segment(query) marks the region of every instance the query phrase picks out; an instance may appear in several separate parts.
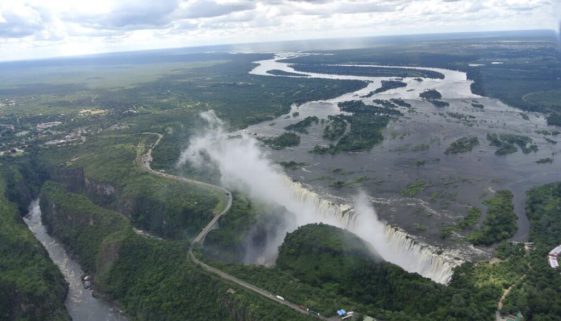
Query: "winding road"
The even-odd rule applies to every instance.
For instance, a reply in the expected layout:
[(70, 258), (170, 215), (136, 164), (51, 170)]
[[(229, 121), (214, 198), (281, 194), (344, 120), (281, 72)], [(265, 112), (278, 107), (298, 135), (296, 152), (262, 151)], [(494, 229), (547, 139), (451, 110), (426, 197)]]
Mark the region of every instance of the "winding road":
[[(199, 233), (193, 240), (189, 248), (188, 255), (192, 262), (207, 272), (212, 274), (224, 280), (235, 284), (271, 301), (285, 306), (305, 315), (311, 315), (308, 310), (298, 305), (280, 298), (275, 294), (239, 279), (217, 268), (211, 266), (199, 260), (195, 255), (193, 250), (196, 245), (202, 245), (206, 236), (212, 229), (220, 218), (230, 210), (233, 198), (231, 192), (221, 186), (216, 185), (196, 180), (164, 173), (151, 168), (151, 163), (153, 159), (152, 154), (153, 149), (159, 144), (163, 137), (161, 133), (145, 132), (144, 135), (153, 135), (157, 136), (157, 140), (152, 144), (148, 150), (143, 153), (145, 146), (142, 142), (139, 144), (138, 153), (136, 161), (138, 166), (145, 171), (158, 176), (165, 178), (199, 186), (205, 188), (214, 190), (225, 196), (226, 200), (224, 208), (219, 212), (214, 214), (212, 219)], [(329, 321), (340, 320), (337, 317), (327, 318), (318, 314), (314, 316), (321, 320)], [(137, 232), (142, 235), (146, 235), (158, 239), (144, 231)]]

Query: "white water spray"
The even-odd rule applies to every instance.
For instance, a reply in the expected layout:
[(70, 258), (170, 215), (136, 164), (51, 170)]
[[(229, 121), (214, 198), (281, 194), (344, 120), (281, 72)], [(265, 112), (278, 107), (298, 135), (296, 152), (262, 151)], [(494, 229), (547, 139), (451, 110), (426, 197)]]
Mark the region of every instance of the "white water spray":
[(300, 226), (312, 223), (323, 223), (347, 229), (367, 241), (382, 258), (397, 265), (410, 272), (418, 273), (440, 283), (448, 282), (452, 274), (452, 268), (460, 263), (444, 256), (437, 255), (427, 246), (422, 246), (401, 231), (390, 227), (380, 221), (366, 194), (360, 194), (355, 198), (354, 207), (329, 201), (299, 184), (292, 181), (270, 160), (254, 138), (243, 134), (231, 138), (223, 128), (221, 120), (211, 111), (200, 114), (209, 124), (206, 131), (191, 140), (189, 148), (183, 151), (178, 162), (179, 167), (188, 161), (195, 166), (205, 166), (209, 161), (219, 169), (223, 186), (242, 191), (255, 201), (286, 208), (277, 236), (267, 242), (264, 261), (273, 261), (277, 254), (278, 247), (282, 244), (285, 234), (294, 230)]

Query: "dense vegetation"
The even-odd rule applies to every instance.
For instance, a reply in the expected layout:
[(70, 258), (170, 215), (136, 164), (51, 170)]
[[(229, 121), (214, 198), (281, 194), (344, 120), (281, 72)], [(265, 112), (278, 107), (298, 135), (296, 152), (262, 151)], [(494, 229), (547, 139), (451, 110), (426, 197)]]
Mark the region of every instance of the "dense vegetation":
[(495, 273), (494, 268), (489, 267), (484, 273), (479, 273), (473, 265), (467, 264), (458, 269), (449, 287), (436, 284), (415, 274), (407, 273), (397, 266), (384, 262), (372, 255), (368, 247), (358, 238), (352, 234), (341, 229), (321, 224), (304, 225), (288, 235), (280, 249), (277, 267), (270, 269), (259, 267), (246, 267), (238, 265), (230, 265), (222, 267), (237, 275), (242, 277), (304, 306), (328, 316), (334, 314), (337, 309), (342, 308), (388, 321), (483, 320), (494, 320), (496, 300), (500, 295), (500, 288), (495, 284), (483, 282), (487, 274)]
[(445, 154), (455, 154), (464, 153), (472, 151), (473, 148), (479, 144), (479, 142), (478, 138), (474, 136), (469, 136), (471, 137), (463, 137), (451, 143), (451, 145), (446, 149)]
[(443, 239), (447, 238), (454, 232), (461, 232), (466, 230), (471, 229), (479, 222), (481, 215), (481, 210), (478, 208), (470, 207), (466, 216), (463, 217), (460, 221), (455, 224), (446, 226), (441, 229), (441, 236)]
[(444, 101), (440, 100), (442, 97), (441, 93), (436, 90), (432, 89), (425, 91), (419, 95), (422, 98), (430, 102), (436, 107), (445, 107), (449, 106), (449, 103)]
[(422, 98), (428, 100), (437, 100), (442, 98), (442, 97), (441, 93), (436, 90), (433, 89), (422, 92), (419, 96)]
[(246, 238), (249, 230), (257, 223), (259, 210), (247, 197), (239, 193), (234, 193), (232, 206), (228, 214), (222, 217), (219, 222), (220, 228), (214, 230), (209, 233), (205, 239), (204, 254), (212, 258), (218, 258), (225, 262), (239, 262), (243, 260)]
[[(354, 152), (367, 151), (383, 140), (382, 130), (386, 127), (392, 117), (402, 116), (402, 113), (393, 108), (367, 105), (360, 101), (339, 102), (339, 109), (351, 115), (339, 115), (334, 117), (330, 117), (327, 125), (324, 129), (323, 137), (330, 140), (335, 140), (341, 137), (336, 144), (331, 144), (328, 146), (322, 146), (316, 145), (311, 152), (319, 154), (335, 154), (341, 152)], [(350, 124), (350, 129), (345, 135), (346, 127), (346, 123)]]
[(511, 134), (487, 134), (487, 139), (490, 143), (491, 146), (497, 147), (495, 154), (500, 155), (505, 155), (517, 152), (518, 151), (517, 146), (521, 149), (524, 154), (527, 154), (531, 152), (536, 152), (538, 149), (537, 145), (533, 144), (531, 138), (526, 136), (517, 135)]
[[(41, 321), (45, 320), (62, 321), (70, 320), (65, 308), (64, 303), (67, 291), (67, 285), (62, 275), (58, 269), (52, 262), (44, 249), (27, 228), (19, 215), (17, 206), (4, 196), (7, 191), (5, 179), (0, 174), (0, 320)], [(8, 166), (4, 163), (0, 163), (1, 167)]]
[[(78, 146), (45, 150), (41, 155), (41, 160), (49, 166), (55, 179), (68, 185), (72, 190), (86, 193), (98, 204), (125, 214), (131, 219), (134, 225), (158, 235), (170, 238), (190, 238), (205, 225), (213, 211), (222, 207), (224, 196), (213, 190), (203, 188), (191, 184), (187, 190), (184, 183), (159, 177), (144, 172), (134, 165), (137, 155), (144, 152), (144, 146), (152, 142), (154, 135), (142, 135), (140, 140), (134, 136), (99, 135)], [(75, 155), (80, 155), (75, 161), (67, 162)], [(182, 197), (178, 198), (179, 193)]]
[[(196, 114), (211, 107), (232, 126), (240, 127), (286, 113), (292, 103), (299, 103), (313, 99), (328, 99), (366, 86), (364, 82), (294, 78), (261, 77), (248, 74), (254, 60), (265, 58), (270, 55), (207, 55), (176, 54), (158, 57), (157, 62), (143, 55), (130, 59), (103, 58), (88, 60), (84, 70), (79, 58), (66, 65), (64, 61), (34, 64), (33, 68), (19, 69), (0, 85), (0, 99), (14, 99), (14, 107), (3, 108), (2, 121), (15, 126), (15, 131), (29, 131), (28, 137), (17, 139), (10, 130), (2, 138), (2, 143), (9, 142), (19, 146), (33, 140), (39, 146), (49, 140), (62, 138), (76, 128), (85, 131), (81, 140), (58, 147), (44, 147), (36, 155), (37, 164), (23, 165), (6, 177), (6, 194), (24, 211), (43, 181), (49, 177), (59, 183), (48, 182), (43, 189), (43, 203), (51, 231), (61, 239), (87, 270), (96, 272), (96, 287), (122, 303), (128, 312), (135, 311), (132, 320), (170, 320), (201, 319), (252, 320), (283, 319), (298, 320), (306, 318), (233, 287), (235, 294), (229, 293), (225, 284), (207, 276), (192, 265), (180, 270), (186, 260), (182, 241), (158, 248), (159, 244), (146, 245), (149, 241), (132, 233), (127, 218), (137, 227), (167, 238), (185, 240), (201, 229), (215, 210), (220, 210), (224, 204), (224, 197), (194, 185), (172, 181), (145, 173), (135, 165), (137, 155), (146, 151), (144, 146), (154, 142), (156, 136), (142, 134), (148, 131), (162, 133), (164, 137), (154, 153), (156, 168), (170, 170), (191, 134), (203, 127)], [(26, 308), (29, 315), (48, 306), (52, 314), (40, 312), (40, 320), (58, 320), (57, 312), (63, 298), (55, 283), (61, 280), (46, 273), (41, 274), (42, 264), (35, 252), (28, 250), (29, 256), (21, 255), (16, 267), (28, 283), (14, 284), (10, 269), (2, 279), (12, 282), (1, 286), (3, 314), (5, 304), (9, 304), (11, 313), (20, 313), (12, 300), (3, 300), (7, 290), (15, 300), (34, 293), (41, 296), (46, 288), (52, 289), (34, 309)], [(39, 133), (35, 125), (47, 121), (62, 121), (55, 131)], [(102, 110), (99, 116), (84, 116), (79, 113), (84, 107)], [(213, 176), (186, 169), (186, 174), (213, 180)], [(141, 274), (114, 274), (113, 266)], [(248, 210), (236, 200), (240, 212), (239, 219), (244, 220)], [(185, 293), (185, 289), (207, 286), (210, 290)], [(214, 312), (204, 309), (214, 298), (217, 307)], [(36, 279), (43, 277), (54, 283), (43, 287)], [(56, 199), (58, 212), (49, 210), (50, 199)], [(110, 288), (103, 278), (109, 278), (121, 288)], [(53, 64), (58, 67), (60, 79), (49, 71)], [(28, 271), (19, 266), (30, 263), (29, 270), (35, 274), (28, 278)], [(29, 85), (29, 79), (46, 84)], [(142, 253), (155, 255), (138, 256), (137, 249)], [(6, 242), (12, 250), (18, 247)], [(23, 225), (21, 233), (28, 233)], [(60, 217), (62, 211), (69, 217)], [(22, 157), (23, 163), (30, 158)]]
[(552, 269), (548, 264), (546, 256), (549, 251), (561, 243), (561, 182), (536, 188), (528, 192), (527, 213), (531, 224), (529, 241), (534, 242), (534, 247), (526, 261), (524, 271), (525, 276), (508, 296), (503, 310), (510, 313), (521, 311), (526, 319), (530, 321), (549, 321), (558, 320), (561, 313), (561, 275), (558, 270)]
[(289, 147), (298, 146), (300, 143), (300, 136), (294, 133), (284, 133), (278, 136), (267, 138), (262, 139), (263, 143), (272, 148), (278, 150), (283, 149)]
[(398, 98), (393, 98), (389, 100), (394, 104), (403, 107), (410, 108), (413, 106), (402, 99)]
[(297, 64), (293, 66), (296, 71), (319, 73), (360, 76), (373, 77), (399, 77), (403, 78), (408, 77), (417, 77), (428, 78), (443, 79), (445, 76), (440, 73), (428, 70), (421, 70), (397, 68), (385, 67), (367, 67), (326, 65), (309, 63), (311, 64)]
[(413, 197), (422, 192), (425, 188), (427, 184), (424, 180), (418, 180), (409, 184), (403, 189), (400, 192), (401, 195), (407, 197)]
[(363, 97), (363, 98), (367, 98), (379, 93), (394, 89), (406, 87), (408, 85), (407, 84), (401, 81), (389, 80), (382, 80), (381, 83), (381, 87), (380, 87)]
[(330, 51), (331, 55), (300, 57), (289, 59), (291, 63), (306, 64), (372, 64), (435, 67), (466, 71), (469, 79), (473, 80), (472, 91), (479, 95), (497, 98), (510, 105), (527, 110), (540, 111), (554, 115), (559, 115), (561, 111), (560, 95), (561, 81), (561, 58), (556, 35), (552, 32), (526, 32), (524, 33), (499, 33), (483, 38), (476, 35), (471, 38), (442, 41), (434, 41), (422, 39), (408, 45), (398, 44), (389, 44), (384, 47)]
[(484, 109), (484, 105), (480, 103), (474, 102), (471, 103), (472, 107), (480, 109)]
[(301, 77), (308, 77), (307, 75), (303, 74), (296, 73), (284, 71), (285, 70), (278, 70), (274, 69), (276, 70), (270, 70), (266, 73), (273, 75), (282, 76)]
[[(32, 68), (24, 85), (10, 86), (11, 78), (21, 77), (12, 72), (4, 72), (0, 86), (0, 98), (17, 98), (17, 108), (3, 108), (2, 121), (16, 126), (17, 130), (32, 130), (40, 122), (58, 120), (65, 122), (57, 128), (62, 134), (79, 125), (88, 129), (86, 144), (41, 150), (39, 158), (14, 159), (17, 169), (6, 174), (3, 194), (23, 212), (45, 176), (42, 162), (48, 165), (48, 172), (62, 184), (47, 183), (43, 196), (51, 195), (70, 218), (60, 217), (50, 225), (89, 270), (96, 271), (96, 287), (124, 305), (133, 320), (299, 320), (305, 318), (200, 272), (186, 257), (186, 242), (209, 218), (212, 211), (221, 208), (222, 198), (196, 186), (175, 183), (140, 172), (134, 165), (139, 137), (147, 130), (166, 134), (155, 152), (155, 168), (170, 170), (191, 134), (201, 129), (196, 113), (211, 108), (236, 128), (287, 113), (292, 102), (331, 98), (365, 86), (363, 82), (248, 76), (252, 60), (265, 59), (269, 55), (194, 55), (176, 54), (160, 58), (176, 60), (177, 64), (139, 63), (149, 65), (151, 80), (127, 71), (128, 83), (87, 63), (88, 72), (75, 72), (75, 66), (56, 65), (62, 77), (53, 81), (42, 76), (40, 68)], [(466, 264), (458, 268), (448, 289), (414, 276), (402, 276), (403, 271), (365, 256), (360, 245), (342, 249), (338, 240), (354, 238), (324, 227), (302, 231), (310, 237), (295, 234), (285, 248), (296, 250), (285, 257), (285, 267), (272, 269), (234, 265), (227, 267), (244, 278), (330, 316), (341, 306), (391, 321), (404, 320), (492, 320), (500, 292), (526, 275), (508, 296), (504, 312), (523, 312), (527, 320), (559, 320), (560, 274), (548, 267), (544, 256), (559, 240), (559, 184), (531, 191), (528, 206), (535, 250), (526, 257), (519, 247), (501, 243), (498, 249), (499, 263)], [(476, 91), (526, 109), (547, 111), (549, 124), (559, 124), (559, 52), (543, 41), (497, 42), (493, 39), (434, 43), (338, 52), (334, 55), (299, 57), (303, 62), (348, 63), (410, 64), (467, 70)], [(62, 305), (64, 288), (61, 277), (17, 216), (16, 206), (0, 198), (0, 319), (66, 320)], [(355, 151), (367, 150), (383, 139), (380, 132), (391, 118), (401, 115), (393, 106), (410, 107), (406, 102), (392, 99), (380, 107), (352, 104), (341, 107), (351, 114), (328, 120), (326, 139), (343, 141)], [(236, 262), (240, 257), (248, 226), (258, 221), (260, 209), (240, 195), (234, 195), (234, 207), (220, 222), (221, 229), (209, 233), (204, 254)], [(505, 198), (489, 200), (489, 211), (482, 226), (472, 237), (483, 244), (503, 239), (512, 233), (512, 210)], [(538, 148), (524, 138), (495, 136), (490, 139), (500, 149), (530, 152)], [(407, 69), (365, 68), (341, 71), (377, 74), (411, 75), (420, 71)], [(128, 216), (134, 225), (175, 241), (153, 241), (132, 233), (129, 222), (118, 211)], [(454, 227), (459, 231), (474, 229), (481, 212), (472, 211)], [(107, 109), (107, 115), (88, 118), (77, 115), (79, 110), (93, 105)], [(402, 190), (406, 196), (421, 193), (427, 183), (417, 180)], [(186, 175), (215, 180), (214, 176), (185, 169)], [(342, 151), (336, 144), (318, 148), (330, 153)], [(1, 143), (11, 140), (12, 132), (4, 131)], [(115, 65), (102, 63), (104, 70), (119, 70)], [(22, 314), (20, 302), (33, 302)], [(482, 62), (486, 66), (468, 67), (470, 62)], [(115, 86), (99, 86), (114, 79)], [(494, 65), (489, 62), (500, 60), (507, 63)], [(51, 138), (37, 138), (41, 143)], [(335, 186), (347, 184), (339, 180)], [(124, 65), (137, 62), (125, 60)]]
[(561, 113), (554, 113), (556, 114), (552, 114), (547, 117), (547, 121), (548, 125), (552, 125), (561, 127)]
[[(344, 93), (362, 88), (367, 84), (360, 81), (350, 81), (258, 76), (247, 74), (253, 67), (253, 61), (267, 58), (271, 55), (255, 54), (197, 54), (181, 52), (156, 58), (151, 54), (142, 53), (125, 59), (121, 56), (96, 57), (85, 61), (80, 59), (41, 62), (28, 66), (20, 66), (16, 69), (8, 69), (0, 76), (3, 80), (0, 86), (0, 100), (13, 100), (15, 105), (3, 109), (1, 123), (15, 126), (14, 132), (30, 131), (29, 135), (19, 140), (11, 138), (13, 142), (37, 139), (43, 143), (48, 140), (62, 138), (72, 130), (81, 126), (88, 134), (111, 131), (115, 134), (138, 135), (146, 131), (166, 133), (155, 154), (154, 168), (172, 169), (190, 136), (202, 128), (196, 116), (202, 111), (212, 109), (232, 127), (239, 128), (287, 113), (293, 103), (301, 103), (309, 100), (334, 98)], [(60, 134), (39, 136), (35, 127), (38, 123), (57, 120), (63, 123), (56, 128)], [(82, 115), (80, 111), (92, 108), (103, 110), (103, 114), (94, 117)], [(56, 66), (59, 72), (52, 74), (52, 66)], [(4, 134), (0, 139), (4, 142)], [(186, 174), (194, 175), (193, 171)]]
[(309, 127), (314, 124), (317, 124), (319, 121), (318, 117), (314, 116), (309, 116), (304, 119), (294, 124), (289, 125), (285, 127), (286, 130), (293, 131), (305, 134), (309, 133), (307, 131), (308, 127)]
[(53, 234), (62, 241), (67, 249), (76, 255), (77, 259), (88, 272), (95, 274), (96, 289), (120, 303), (128, 314), (131, 320), (231, 320), (236, 321), (255, 320), (277, 320), (281, 318), (293, 320), (306, 320), (306, 317), (253, 295), (232, 285), (228, 285), (205, 274), (188, 260), (186, 243), (155, 240), (135, 234), (127, 220), (119, 213), (98, 207), (82, 195), (68, 192), (61, 185), (50, 182), (43, 187), (41, 201), (44, 212), (45, 219)]
[(399, 111), (393, 108), (396, 107), (388, 101), (384, 100), (375, 100), (374, 102), (383, 106), (384, 107), (380, 107), (372, 105), (367, 105), (361, 101), (348, 101), (337, 104), (341, 110), (345, 112), (364, 115), (373, 114), (385, 115), (400, 116), (404, 115)]
[(512, 201), (513, 196), (511, 192), (507, 190), (502, 190), (497, 192), (493, 198), (484, 201), (484, 203), (487, 207), (487, 213), (482, 226), (479, 230), (472, 232), (468, 237), (471, 242), (477, 245), (491, 245), (510, 238), (514, 235), (517, 229), (517, 215), (514, 213)]
[(303, 162), (298, 162), (294, 161), (290, 160), (292, 161), (283, 161), (278, 163), (285, 169), (292, 170), (296, 170), (301, 168), (307, 165), (307, 164)]
[(344, 135), (347, 128), (347, 124), (343, 116), (339, 115), (334, 116), (328, 116), (328, 120), (323, 132), (323, 138), (333, 141), (338, 139)]

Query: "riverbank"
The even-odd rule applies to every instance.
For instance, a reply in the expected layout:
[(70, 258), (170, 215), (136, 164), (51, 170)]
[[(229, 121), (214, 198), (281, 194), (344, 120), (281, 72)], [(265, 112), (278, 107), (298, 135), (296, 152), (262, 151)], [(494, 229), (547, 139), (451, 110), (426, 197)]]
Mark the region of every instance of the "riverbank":
[(119, 309), (107, 302), (99, 298), (94, 297), (92, 290), (85, 287), (82, 278), (84, 272), (80, 265), (70, 257), (61, 243), (47, 233), (46, 227), (42, 224), (41, 212), (38, 199), (30, 203), (29, 214), (23, 219), (35, 237), (43, 246), (48, 252), (51, 259), (57, 266), (63, 275), (68, 285), (68, 292), (65, 303), (68, 312), (73, 320), (80, 321), (96, 321), (100, 320), (109, 321), (127, 321), (127, 319)]
[[(293, 106), (291, 112), (272, 120), (248, 127), (244, 132), (257, 137), (275, 137), (285, 132), (285, 128), (307, 117), (319, 117), (320, 123), (309, 127), (306, 134), (300, 134), (300, 145), (282, 150), (269, 150), (268, 155), (276, 162), (292, 162), (304, 165), (286, 172), (292, 179), (304, 183), (317, 193), (350, 202), (358, 189), (365, 190), (372, 198), (382, 219), (427, 243), (444, 249), (461, 250), (464, 259), (473, 260), (489, 257), (485, 252), (471, 248), (465, 241), (467, 234), (458, 232), (445, 240), (441, 236), (444, 229), (462, 219), (471, 207), (484, 208), (482, 201), (493, 196), (492, 190), (511, 189), (514, 195), (514, 209), (518, 217), (516, 234), (512, 240), (521, 241), (527, 240), (529, 227), (523, 204), (526, 192), (533, 187), (560, 180), (561, 174), (557, 169), (561, 164), (557, 158), (546, 164), (538, 161), (561, 152), (554, 135), (555, 128), (547, 125), (544, 115), (537, 113), (523, 113), (494, 99), (478, 96), (471, 92), (471, 82), (463, 72), (439, 68), (405, 67), (400, 68), (428, 70), (442, 73), (445, 79), (399, 78), (406, 86), (371, 95), (368, 95), (383, 82), (393, 78), (356, 76), (297, 71), (291, 63), (299, 54), (281, 54), (272, 59), (260, 61), (250, 73), (270, 77), (282, 77), (269, 74), (268, 70), (281, 70), (313, 78), (369, 81), (368, 87), (329, 100), (313, 101)], [(322, 119), (343, 114), (337, 104), (347, 101), (361, 101), (368, 105), (376, 105), (381, 101), (391, 102), (392, 99), (400, 99), (411, 107), (395, 106), (404, 115), (391, 121), (383, 133), (384, 140), (369, 151), (357, 153), (342, 153), (335, 155), (321, 155), (310, 153), (314, 146), (331, 144), (323, 136), (325, 124)], [(522, 151), (504, 156), (496, 156), (496, 148), (488, 142), (487, 133), (527, 137), (537, 149), (527, 153)], [(469, 152), (451, 155), (446, 153), (449, 146), (462, 137), (476, 137), (480, 143)], [(420, 97), (420, 93), (436, 88), (449, 107), (438, 107)], [(423, 187), (404, 198), (408, 187), (416, 184)], [(379, 65), (351, 65), (358, 68), (385, 68)]]

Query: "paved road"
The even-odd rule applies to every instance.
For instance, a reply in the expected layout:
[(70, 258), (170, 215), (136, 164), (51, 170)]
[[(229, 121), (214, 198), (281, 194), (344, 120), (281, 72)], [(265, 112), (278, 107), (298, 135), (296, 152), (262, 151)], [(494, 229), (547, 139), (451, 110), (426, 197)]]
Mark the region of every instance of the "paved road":
[[(218, 220), (230, 210), (232, 203), (232, 195), (228, 190), (223, 187), (183, 177), (172, 175), (151, 169), (152, 155), (152, 151), (160, 142), (163, 137), (163, 134), (147, 132), (143, 134), (155, 135), (158, 137), (155, 143), (143, 154), (137, 155), (137, 162), (140, 167), (148, 172), (158, 176), (186, 183), (198, 185), (206, 188), (215, 190), (227, 197), (226, 204), (222, 211), (215, 213), (213, 218), (200, 232), (194, 239), (189, 249), (188, 255), (193, 262), (204, 270), (215, 275), (224, 280), (228, 281), (259, 295), (276, 303), (283, 305), (303, 314), (309, 315), (309, 311), (298, 305), (277, 297), (277, 295), (239, 279), (223, 271), (209, 265), (199, 260), (193, 252), (193, 247), (198, 244), (202, 245), (206, 236), (215, 225)], [(337, 317), (327, 318), (320, 315), (316, 317), (321, 320), (327, 321), (340, 320)], [(143, 234), (151, 235), (143, 231), (139, 231)], [(141, 149), (144, 146), (139, 145), (139, 152)]]
[[(189, 255), (191, 259), (194, 263), (198, 265), (206, 271), (216, 275), (222, 279), (229, 281), (235, 284), (262, 296), (279, 304), (281, 304), (303, 314), (308, 314), (308, 311), (306, 309), (288, 301), (279, 298), (274, 294), (237, 278), (216, 268), (209, 265), (197, 259), (191, 248), (189, 251)], [(321, 316), (317, 316), (318, 319), (327, 321), (330, 320), (338, 320), (338, 318), (331, 319)]]
[(151, 163), (153, 159), (152, 154), (153, 149), (158, 145), (163, 137), (163, 134), (146, 132), (145, 134), (155, 135), (158, 137), (155, 143), (142, 155), (137, 155), (137, 162), (140, 167), (146, 171), (158, 176), (186, 183), (200, 186), (200, 187), (216, 191), (225, 198), (225, 205), (221, 212), (215, 213), (213, 218), (193, 240), (193, 244), (202, 244), (206, 236), (215, 225), (218, 220), (230, 210), (232, 203), (232, 194), (226, 189), (224, 187), (184, 177), (177, 176), (157, 171), (151, 168)]

